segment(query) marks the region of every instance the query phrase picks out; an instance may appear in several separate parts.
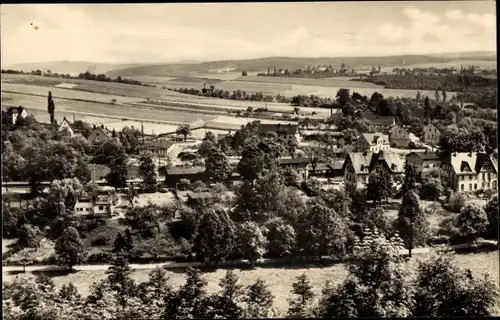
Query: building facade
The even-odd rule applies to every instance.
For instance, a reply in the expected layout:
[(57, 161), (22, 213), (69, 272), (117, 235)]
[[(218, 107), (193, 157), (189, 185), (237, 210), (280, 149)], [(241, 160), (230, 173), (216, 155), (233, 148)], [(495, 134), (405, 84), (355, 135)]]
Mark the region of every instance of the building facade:
[(356, 144), (356, 152), (371, 152), (388, 151), (390, 148), (389, 136), (379, 132), (377, 133), (364, 133), (357, 139)]
[(400, 126), (396, 125), (397, 126), (392, 127), (389, 132), (389, 142), (399, 148), (404, 148), (408, 147), (409, 144), (411, 140), (410, 141), (410, 136), (407, 130)]
[(433, 145), (437, 145), (439, 142), (441, 134), (439, 130), (432, 124), (427, 124), (423, 129), (423, 142)]
[(397, 153), (381, 151), (377, 153), (370, 152), (356, 153), (350, 153), (348, 154), (343, 166), (345, 187), (348, 192), (355, 193), (357, 190), (365, 188), (368, 182), (369, 174), (379, 165), (386, 170), (394, 177), (399, 176), (404, 173), (404, 163)]
[(448, 156), (441, 167), (447, 174), (452, 188), (456, 192), (461, 192), (468, 193), (480, 190), (497, 190), (498, 186), (498, 164), (494, 159), (494, 158), (483, 153), (476, 153), (470, 152), (468, 153), (454, 153)]

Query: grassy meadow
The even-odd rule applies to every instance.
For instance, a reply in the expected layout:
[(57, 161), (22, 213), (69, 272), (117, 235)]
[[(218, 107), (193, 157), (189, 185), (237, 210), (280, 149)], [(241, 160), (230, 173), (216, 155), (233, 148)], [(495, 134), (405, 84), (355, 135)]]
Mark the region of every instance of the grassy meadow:
[[(288, 306), (288, 299), (292, 297), (290, 292), (295, 278), (303, 273), (307, 274), (317, 296), (321, 294), (321, 290), (327, 280), (338, 283), (345, 279), (347, 273), (344, 265), (338, 264), (327, 267), (307, 267), (303, 266), (293, 267), (262, 267), (248, 270), (240, 269), (234, 270), (243, 285), (250, 285), (259, 277), (265, 280), (275, 298), (273, 307), (282, 311), (286, 310)], [(499, 283), (499, 260), (498, 251), (481, 253), (455, 254), (456, 265), (462, 268), (470, 268), (476, 277), (487, 273), (494, 282)], [(88, 295), (91, 284), (106, 277), (105, 271), (80, 271), (72, 274), (47, 273), (53, 280), (58, 288), (72, 281), (82, 295)], [(219, 290), (218, 281), (225, 275), (226, 269), (219, 269), (213, 272), (204, 272), (204, 277), (208, 282), (208, 292), (214, 292)], [(170, 282), (175, 286), (183, 285), (185, 281), (185, 273), (170, 270), (166, 272), (170, 278)], [(150, 270), (137, 270), (132, 273), (132, 277), (137, 281), (147, 281)], [(411, 270), (415, 270), (418, 261), (428, 260), (431, 254), (421, 254), (413, 257), (409, 264)], [(4, 281), (12, 281), (17, 276), (3, 273)], [(20, 277), (33, 277), (33, 273), (17, 274)], [(500, 304), (497, 304), (496, 313), (499, 314)]]

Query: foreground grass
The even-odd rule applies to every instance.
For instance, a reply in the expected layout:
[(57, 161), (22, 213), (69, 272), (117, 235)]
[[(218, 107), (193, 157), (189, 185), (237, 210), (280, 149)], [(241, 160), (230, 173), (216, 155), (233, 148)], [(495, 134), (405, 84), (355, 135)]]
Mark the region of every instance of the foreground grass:
[[(246, 285), (252, 284), (258, 278), (265, 280), (275, 298), (273, 308), (282, 311), (288, 309), (288, 301), (291, 297), (292, 284), (299, 275), (306, 273), (310, 280), (315, 294), (319, 296), (327, 279), (337, 284), (344, 280), (347, 274), (344, 265), (339, 264), (322, 268), (316, 267), (263, 267), (250, 270), (235, 269), (241, 284)], [(456, 254), (455, 260), (458, 267), (471, 269), (474, 276), (481, 277), (487, 273), (493, 282), (499, 283), (499, 260), (498, 251), (481, 253)], [(59, 274), (55, 272), (47, 273), (53, 280), (58, 288), (65, 284), (72, 282), (85, 297), (90, 291), (90, 285), (106, 277), (105, 271), (82, 271), (72, 274)], [(219, 269), (213, 272), (204, 272), (204, 277), (208, 282), (207, 290), (211, 293), (219, 290), (218, 281), (225, 275), (226, 269)], [(171, 283), (175, 287), (185, 284), (185, 274), (180, 271), (167, 271)], [(431, 254), (423, 254), (413, 257), (409, 264), (410, 270), (415, 270), (418, 262), (428, 260)], [(150, 270), (137, 270), (132, 273), (132, 277), (137, 281), (147, 281)], [(25, 278), (36, 276), (32, 273), (20, 274), (16, 275), (3, 273), (4, 282), (12, 281), (17, 277)], [(500, 300), (495, 309), (495, 314), (500, 314)]]

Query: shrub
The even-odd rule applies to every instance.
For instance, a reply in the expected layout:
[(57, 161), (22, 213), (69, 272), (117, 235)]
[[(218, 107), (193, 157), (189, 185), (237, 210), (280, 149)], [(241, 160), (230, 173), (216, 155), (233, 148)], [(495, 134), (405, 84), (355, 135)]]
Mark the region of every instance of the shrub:
[(465, 197), (460, 193), (452, 193), (449, 198), (447, 203), (446, 204), (446, 208), (451, 211), (455, 213), (459, 213), (461, 209), (465, 206)]
[(108, 263), (112, 260), (113, 256), (111, 253), (107, 252), (99, 252), (97, 253), (93, 253), (88, 256), (87, 263), (92, 264), (100, 264), (100, 263), (104, 264)]
[(420, 195), (421, 199), (426, 200), (430, 200), (434, 201), (438, 200), (441, 195), (443, 195), (444, 189), (441, 180), (437, 178), (429, 178), (424, 181), (420, 188)]
[(166, 193), (169, 191), (167, 189), (163, 188), (159, 188), (158, 191), (160, 193)]

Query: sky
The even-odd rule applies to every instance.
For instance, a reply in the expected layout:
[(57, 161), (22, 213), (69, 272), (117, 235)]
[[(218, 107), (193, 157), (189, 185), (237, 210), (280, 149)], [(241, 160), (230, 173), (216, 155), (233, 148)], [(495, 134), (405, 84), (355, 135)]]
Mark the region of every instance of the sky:
[(274, 56), (312, 57), (370, 56), (475, 51), (496, 51), (496, 9), (494, 0), (483, 1), (349, 2), (268, 3), (123, 4), (62, 5), (56, 4), (9, 4), (0, 6), (1, 18), (1, 65), (6, 66), (18, 63), (44, 62), (64, 60), (109, 63), (151, 63), (174, 62), (186, 60), (217, 60), (254, 58)]

